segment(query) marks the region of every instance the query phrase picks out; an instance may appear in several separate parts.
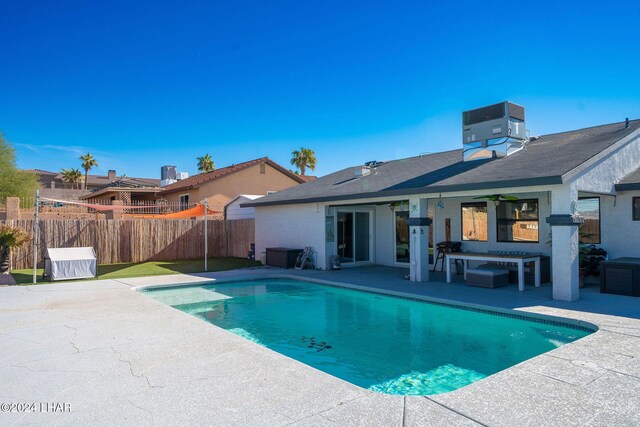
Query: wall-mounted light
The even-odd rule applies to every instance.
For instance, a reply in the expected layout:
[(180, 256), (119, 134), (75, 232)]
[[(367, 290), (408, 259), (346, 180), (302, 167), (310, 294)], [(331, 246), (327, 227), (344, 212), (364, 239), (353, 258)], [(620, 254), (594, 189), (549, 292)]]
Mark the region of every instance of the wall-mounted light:
[(501, 200), (497, 199), (493, 201), (495, 206), (497, 207), (500, 206), (500, 201)]
[(437, 209), (444, 209), (444, 205), (442, 201), (441, 194), (440, 192), (439, 197), (439, 199), (437, 205), (436, 204)]

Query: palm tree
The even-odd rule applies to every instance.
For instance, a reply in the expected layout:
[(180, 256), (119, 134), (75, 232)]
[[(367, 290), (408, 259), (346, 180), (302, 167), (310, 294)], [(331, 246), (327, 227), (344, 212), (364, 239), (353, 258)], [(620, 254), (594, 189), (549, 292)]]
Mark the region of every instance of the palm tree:
[(73, 189), (79, 187), (79, 183), (85, 181), (80, 170), (71, 168), (72, 169), (61, 169), (61, 173), (63, 181), (72, 184)]
[(26, 244), (31, 239), (28, 233), (20, 228), (7, 225), (0, 225), (0, 272), (5, 272), (10, 270), (10, 252), (12, 248), (18, 248)]
[(204, 173), (208, 172), (212, 172), (215, 168), (215, 164), (210, 155), (211, 154), (205, 154), (204, 156), (200, 157), (197, 158), (198, 162), (197, 166), (199, 171)]
[(85, 171), (84, 182), (84, 189), (86, 190), (87, 185), (88, 171), (92, 168), (98, 166), (97, 160), (88, 152), (85, 156), (80, 156), (80, 160), (82, 160), (82, 167)]
[(313, 171), (316, 168), (317, 160), (316, 156), (313, 150), (306, 148), (301, 147), (299, 151), (297, 150), (293, 151), (292, 154), (291, 164), (297, 167), (300, 171), (300, 175), (304, 176), (307, 167)]

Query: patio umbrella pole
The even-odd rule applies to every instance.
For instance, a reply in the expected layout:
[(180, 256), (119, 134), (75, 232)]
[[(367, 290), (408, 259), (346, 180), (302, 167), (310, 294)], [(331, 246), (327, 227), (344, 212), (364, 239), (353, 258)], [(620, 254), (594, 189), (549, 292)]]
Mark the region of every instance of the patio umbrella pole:
[(204, 265), (205, 271), (208, 271), (208, 238), (207, 225), (208, 201), (206, 197), (204, 200)]
[(35, 285), (37, 282), (37, 267), (38, 249), (39, 215), (39, 190), (36, 190), (35, 195), (35, 212), (34, 233), (33, 256), (33, 279), (32, 283)]

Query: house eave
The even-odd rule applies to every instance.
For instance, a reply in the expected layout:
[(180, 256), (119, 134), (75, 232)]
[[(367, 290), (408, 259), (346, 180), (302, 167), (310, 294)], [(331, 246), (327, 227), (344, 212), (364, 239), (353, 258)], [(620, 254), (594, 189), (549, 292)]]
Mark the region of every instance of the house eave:
[(450, 193), (463, 191), (488, 190), (499, 188), (538, 186), (563, 184), (564, 182), (561, 176), (544, 177), (475, 183), (448, 185), (440, 185), (398, 190), (384, 190), (376, 192), (359, 193), (336, 196), (330, 196), (314, 197), (276, 201), (269, 201), (239, 204), (242, 207), (258, 207), (314, 203), (340, 201), (359, 199), (388, 197), (407, 196), (416, 194), (433, 193)]
[(596, 155), (562, 175), (564, 182), (568, 182), (569, 181), (590, 169), (593, 165), (606, 158), (623, 147), (630, 143), (637, 138), (640, 137), (640, 129), (638, 129), (607, 148), (601, 151)]
[(143, 193), (154, 194), (159, 192), (161, 190), (158, 188), (146, 188), (124, 187), (108, 187), (98, 191), (87, 194), (79, 197), (79, 199), (83, 200), (95, 198), (102, 195), (110, 193), (124, 192), (139, 193)]
[(614, 188), (615, 188), (616, 191), (635, 191), (640, 190), (640, 182), (636, 182), (638, 183), (627, 183), (615, 184)]

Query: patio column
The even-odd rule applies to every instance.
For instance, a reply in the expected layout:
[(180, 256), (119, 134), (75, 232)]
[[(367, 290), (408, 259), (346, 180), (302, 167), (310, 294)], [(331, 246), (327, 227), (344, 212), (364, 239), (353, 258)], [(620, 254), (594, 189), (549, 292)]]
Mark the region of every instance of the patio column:
[(410, 280), (414, 282), (425, 282), (429, 281), (429, 264), (428, 241), (430, 220), (428, 218), (428, 212), (427, 199), (423, 198), (410, 198), (409, 203), (410, 213), (409, 211), (410, 241)]
[(553, 300), (574, 301), (579, 298), (579, 240), (578, 227), (580, 223), (575, 215), (578, 196), (578, 190), (568, 185), (551, 191), (551, 216), (545, 220), (551, 225), (552, 259), (552, 270)]

